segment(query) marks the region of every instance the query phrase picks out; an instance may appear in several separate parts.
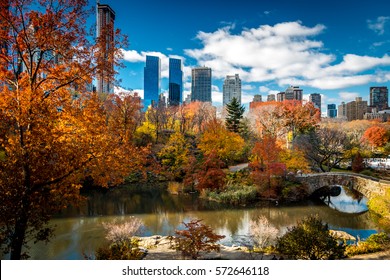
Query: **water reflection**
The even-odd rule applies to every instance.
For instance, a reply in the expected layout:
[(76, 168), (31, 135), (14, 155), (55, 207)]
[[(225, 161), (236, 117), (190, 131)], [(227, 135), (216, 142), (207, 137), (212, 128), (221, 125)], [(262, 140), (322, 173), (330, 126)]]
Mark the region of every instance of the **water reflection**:
[(328, 196), (323, 198), (324, 202), (330, 207), (338, 211), (346, 213), (360, 213), (368, 211), (367, 203), (368, 199), (358, 192), (342, 186), (338, 186), (340, 187), (340, 194), (336, 196)]
[(101, 223), (120, 219), (124, 220), (130, 216), (135, 216), (142, 219), (145, 226), (141, 234), (142, 236), (161, 235), (173, 235), (175, 229), (183, 228), (182, 222), (193, 218), (202, 219), (204, 223), (213, 227), (218, 234), (222, 234), (227, 237), (221, 242), (228, 245), (236, 243), (249, 233), (249, 222), (256, 219), (262, 215), (266, 216), (274, 226), (278, 228), (282, 234), (299, 220), (308, 215), (317, 214), (323, 220), (329, 224), (330, 228), (346, 231), (354, 236), (358, 235), (363, 239), (376, 231), (375, 224), (371, 221), (369, 212), (357, 214), (343, 213), (327, 206), (322, 203), (312, 202), (290, 205), (259, 205), (248, 208), (234, 209), (190, 196), (172, 196), (167, 193), (153, 194), (133, 194), (123, 190), (116, 190), (105, 193), (95, 193), (90, 196), (84, 205), (78, 208), (70, 208), (60, 214), (52, 223), (57, 225), (55, 235), (52, 241), (46, 245), (42, 243), (32, 245), (31, 255), (33, 259), (82, 259), (84, 253), (88, 254), (92, 252), (104, 242), (104, 230)]

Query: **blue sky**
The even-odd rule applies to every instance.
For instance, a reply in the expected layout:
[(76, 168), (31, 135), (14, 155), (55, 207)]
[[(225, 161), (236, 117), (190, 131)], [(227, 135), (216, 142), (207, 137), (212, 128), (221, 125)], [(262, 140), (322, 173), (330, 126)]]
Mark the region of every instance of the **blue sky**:
[(213, 104), (219, 106), (222, 101), (222, 84), (225, 76), (238, 73), (242, 81), (243, 103), (247, 103), (252, 100), (254, 94), (262, 94), (264, 99), (268, 94), (283, 91), (290, 85), (299, 86), (304, 90), (304, 98), (311, 93), (323, 93), (323, 113), (327, 103), (349, 102), (359, 95), (368, 101), (369, 86), (389, 86), (390, 76), (390, 1), (314, 1), (268, 0), (214, 1), (210, 0), (184, 1), (170, 0), (166, 1), (148, 0), (137, 1), (115, 0), (99, 1), (110, 5), (116, 12), (115, 26), (128, 36), (130, 45), (124, 50), (125, 68), (120, 70), (119, 76), (122, 88), (131, 88), (143, 95), (143, 70), (146, 55), (156, 55), (162, 58), (162, 91), (167, 91), (168, 57), (178, 57), (183, 59), (184, 69), (184, 96), (190, 93), (191, 77), (191, 68), (197, 66), (207, 66), (213, 69)]

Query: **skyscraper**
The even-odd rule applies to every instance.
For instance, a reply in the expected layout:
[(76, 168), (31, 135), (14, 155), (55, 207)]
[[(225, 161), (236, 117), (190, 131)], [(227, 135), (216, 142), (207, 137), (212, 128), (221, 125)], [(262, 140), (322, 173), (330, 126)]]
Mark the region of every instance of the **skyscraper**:
[(341, 102), (341, 103), (338, 107), (337, 114), (337, 118), (346, 119), (347, 117), (347, 111), (346, 104), (345, 102)]
[(370, 87), (370, 105), (371, 107), (375, 107), (380, 111), (385, 109), (388, 108), (388, 88), (384, 86), (382, 87)]
[(348, 121), (357, 120), (362, 120), (365, 113), (367, 113), (367, 101), (363, 101), (361, 97), (357, 97), (356, 96), (355, 101), (348, 102), (346, 105), (346, 113), (347, 119)]
[(181, 59), (171, 58), (169, 58), (169, 91), (168, 102), (170, 106), (172, 106), (179, 105), (182, 101), (182, 85), (183, 75)]
[(316, 109), (317, 107), (320, 111), (321, 113), (321, 95), (318, 93), (313, 93), (309, 95), (309, 101), (313, 103)]
[(112, 44), (114, 39), (114, 27), (115, 13), (110, 6), (105, 4), (100, 4), (98, 1), (97, 6), (97, 36), (98, 38), (104, 35), (105, 37), (99, 39), (104, 40), (104, 49), (102, 54), (103, 58), (105, 64), (102, 71), (98, 74), (97, 81), (97, 91), (100, 93), (113, 93), (113, 85), (111, 81), (113, 73), (114, 64), (110, 61), (109, 56), (110, 48), (112, 48)]
[(280, 92), (278, 93), (277, 94), (277, 101), (279, 102), (283, 102), (285, 99), (285, 92)]
[(285, 92), (285, 100), (297, 100), (302, 101), (303, 90), (301, 89), (297, 86), (291, 86), (287, 88)]
[(276, 100), (275, 95), (276, 94), (269, 94), (267, 97), (267, 101), (275, 101)]
[(224, 81), (223, 88), (223, 106), (225, 106), (231, 102), (231, 100), (235, 97), (240, 104), (241, 104), (241, 79), (240, 79), (238, 74), (234, 74), (236, 75), (227, 75)]
[(328, 118), (335, 118), (337, 117), (337, 113), (336, 104), (328, 104), (327, 107), (327, 114)]
[(211, 68), (205, 67), (198, 67), (193, 69), (192, 70), (192, 74), (191, 97), (191, 101), (195, 101), (210, 102), (212, 101), (211, 96), (212, 79), (212, 75)]
[(148, 108), (148, 106), (152, 105), (157, 105), (159, 100), (160, 88), (160, 68), (161, 70), (160, 58), (155, 56), (146, 56), (146, 65), (144, 68), (144, 108)]

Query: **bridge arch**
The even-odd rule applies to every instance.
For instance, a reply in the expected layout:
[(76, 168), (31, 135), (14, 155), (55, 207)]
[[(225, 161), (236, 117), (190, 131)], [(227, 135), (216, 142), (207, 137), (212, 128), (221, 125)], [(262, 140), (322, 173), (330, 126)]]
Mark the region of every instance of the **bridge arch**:
[(305, 186), (306, 186), (309, 195), (310, 195), (320, 188), (325, 187), (336, 185), (344, 186), (355, 190), (359, 192), (369, 199), (375, 196), (380, 195), (384, 195), (387, 188), (390, 188), (390, 182), (372, 177), (353, 173), (331, 172), (326, 173), (304, 174), (297, 176), (296, 180)]

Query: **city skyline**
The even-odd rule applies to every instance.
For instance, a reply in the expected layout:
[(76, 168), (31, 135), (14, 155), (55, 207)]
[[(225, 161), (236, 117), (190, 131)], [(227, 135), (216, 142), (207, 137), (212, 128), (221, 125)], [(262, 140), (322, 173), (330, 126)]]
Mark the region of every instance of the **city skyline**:
[[(222, 105), (223, 80), (228, 75), (239, 74), (242, 81), (242, 104), (248, 104), (255, 94), (268, 95), (283, 91), (291, 85), (303, 88), (303, 99), (308, 100), (309, 93), (322, 93), (322, 111), (326, 112), (326, 104), (353, 101), (357, 96), (369, 101), (370, 87), (389, 86), (390, 76), (390, 16), (385, 12), (390, 10), (390, 4), (384, 1), (375, 1), (375, 3), (355, 3), (351, 1), (344, 1), (336, 6), (331, 1), (326, 3), (275, 1), (271, 3), (253, 3), (245, 1), (235, 5), (235, 10), (219, 1), (188, 7), (184, 4), (174, 5), (169, 1), (162, 3), (150, 0), (128, 4), (124, 1), (107, 0), (103, 3), (109, 4), (116, 12), (116, 26), (129, 36), (130, 46), (124, 50), (124, 61), (126, 68), (120, 70), (121, 87), (131, 88), (143, 95), (143, 70), (146, 55), (155, 55), (161, 58), (161, 92), (168, 92), (168, 63), (169, 57), (181, 58), (183, 62), (183, 99), (191, 92), (191, 68), (204, 66), (212, 68), (213, 74), (212, 100), (214, 105)], [(132, 19), (134, 24), (127, 24), (126, 10), (137, 10)], [(197, 16), (201, 11), (204, 16), (202, 21), (197, 20)], [(156, 8), (152, 11), (145, 8), (151, 5)]]

